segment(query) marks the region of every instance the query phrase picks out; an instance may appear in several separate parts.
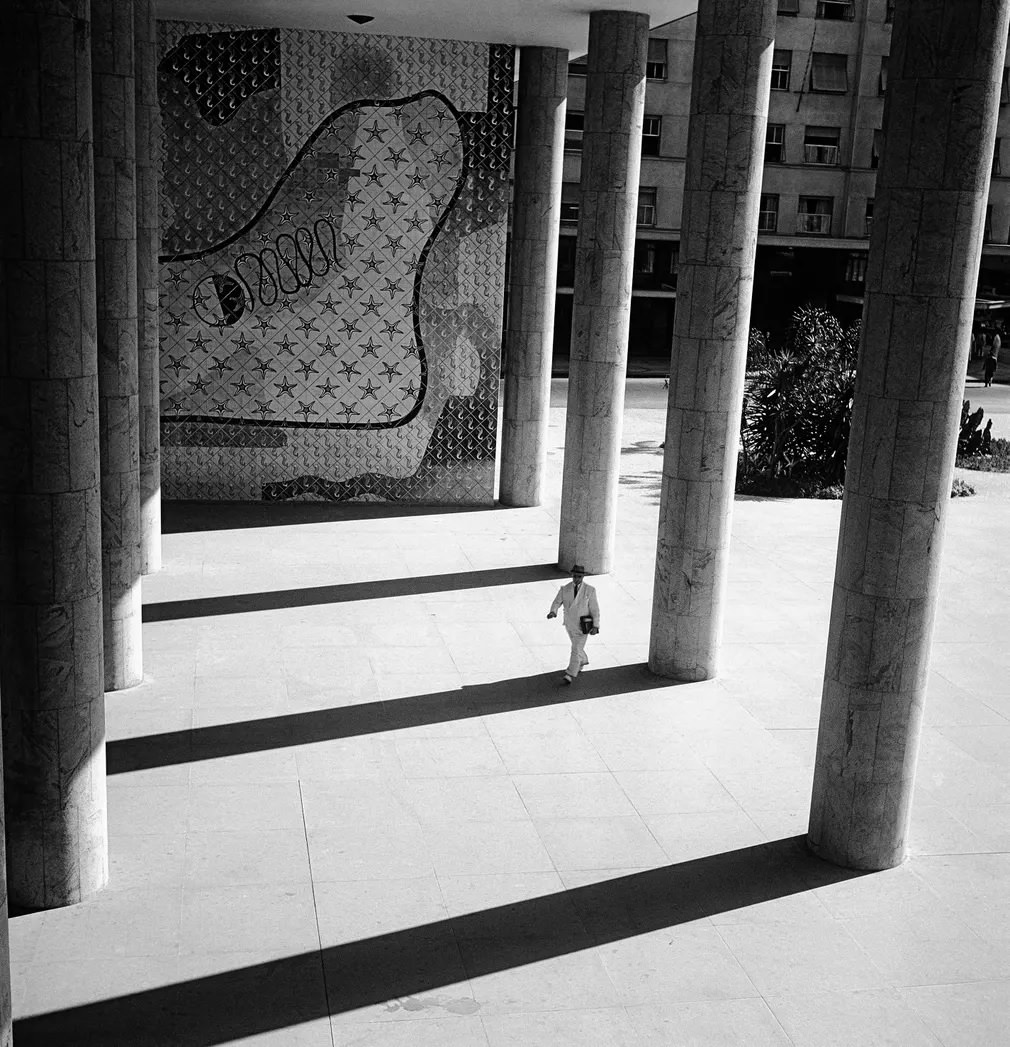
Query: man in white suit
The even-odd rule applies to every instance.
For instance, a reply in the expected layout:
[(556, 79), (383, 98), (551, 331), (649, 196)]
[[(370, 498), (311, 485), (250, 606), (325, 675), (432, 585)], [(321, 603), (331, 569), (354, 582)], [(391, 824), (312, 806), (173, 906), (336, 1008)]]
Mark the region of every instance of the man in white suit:
[[(584, 581), (584, 568), (578, 563), (572, 566), (572, 581), (560, 588), (547, 615), (548, 620), (556, 617), (558, 609), (563, 607), (564, 613), (563, 622), (571, 642), (570, 662), (560, 681), (569, 686), (577, 677), (583, 666), (587, 665), (589, 660), (585, 653), (585, 647), (588, 635), (595, 635), (599, 633), (600, 613), (595, 588)], [(590, 618), (589, 631), (583, 631), (583, 618)]]

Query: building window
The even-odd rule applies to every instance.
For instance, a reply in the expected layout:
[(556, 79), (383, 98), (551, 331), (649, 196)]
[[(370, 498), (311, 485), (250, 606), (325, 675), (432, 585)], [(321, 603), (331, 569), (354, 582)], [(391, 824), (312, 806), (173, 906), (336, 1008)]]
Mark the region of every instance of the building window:
[(781, 15), (796, 16), (799, 11), (799, 0), (778, 0), (777, 13)]
[(886, 0), (885, 9), (885, 15), (884, 19), (885, 23), (892, 23), (894, 19), (895, 5), (895, 0)]
[(871, 169), (878, 169), (883, 145), (882, 129), (874, 129), (873, 133), (871, 149), (870, 164)]
[(584, 122), (584, 114), (580, 112), (567, 111), (565, 121), (565, 130), (564, 149), (571, 151), (581, 151), (583, 146)]
[(870, 237), (872, 230), (874, 211), (874, 198), (867, 198), (865, 208), (864, 228), (866, 237)]
[(867, 255), (863, 252), (853, 252), (848, 255), (846, 263), (846, 271), (845, 278), (846, 282), (860, 284), (865, 283), (867, 264)]
[(636, 274), (650, 275), (655, 273), (656, 267), (656, 246), (654, 242), (643, 241), (635, 244), (634, 269)]
[(842, 20), (853, 20), (854, 14), (854, 7), (853, 0), (818, 0), (815, 17), (819, 19)]
[(882, 56), (878, 80), (878, 96), (885, 96), (887, 88), (888, 66), (888, 56)]
[(656, 207), (657, 191), (655, 187), (639, 188), (637, 215), (637, 226), (654, 226), (656, 222)]
[(1010, 70), (1004, 68), (1002, 76), (1001, 86), (1000, 103), (1001, 106), (1010, 103), (1010, 83), (1008, 83), (1008, 75), (1010, 75)]
[(767, 127), (764, 159), (766, 163), (785, 163), (785, 157), (785, 125), (768, 123)]
[(994, 143), (994, 149), (992, 167), (992, 176), (1001, 176), (1001, 137), (996, 137)]
[(564, 182), (562, 188), (561, 209), (560, 218), (561, 222), (578, 222), (580, 206), (580, 187), (578, 183), (572, 182)]
[(642, 156), (659, 156), (660, 152), (662, 119), (657, 116), (645, 116), (643, 121), (642, 142)]
[(808, 197), (800, 196), (797, 215), (797, 233), (803, 233), (821, 235), (830, 235), (833, 207), (833, 197)]
[(680, 244), (677, 242), (670, 245), (668, 264), (668, 275), (675, 278), (677, 276), (679, 264), (679, 256)]
[(568, 72), (570, 76), (587, 76), (587, 60), (584, 55), (583, 57), (570, 62), (568, 68)]
[(988, 204), (986, 208), (984, 231), (984, 238), (985, 242), (993, 242), (992, 222), (993, 212), (993, 205)]
[(759, 232), (776, 232), (777, 228), (779, 201), (779, 196), (775, 194), (761, 194), (758, 227)]
[(648, 45), (646, 72), (647, 79), (656, 80), (665, 80), (667, 76), (667, 41), (663, 39), (653, 39), (649, 38)]
[(843, 54), (813, 52), (810, 78), (810, 88), (812, 92), (833, 93), (843, 93), (847, 91), (847, 56)]
[(771, 79), (771, 90), (789, 91), (790, 82), (792, 51), (775, 49), (773, 59)]
[(804, 140), (804, 163), (827, 165), (837, 165), (839, 158), (840, 128), (806, 126)]
[(558, 265), (559, 271), (566, 272), (574, 271), (577, 239), (573, 236), (560, 236), (558, 243)]

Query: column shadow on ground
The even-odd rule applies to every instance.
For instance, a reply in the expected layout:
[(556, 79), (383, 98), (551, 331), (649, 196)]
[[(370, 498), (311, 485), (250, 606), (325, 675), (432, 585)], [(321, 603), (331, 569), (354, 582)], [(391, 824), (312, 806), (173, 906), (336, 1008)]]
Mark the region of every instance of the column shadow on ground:
[(143, 622), (147, 623), (299, 607), (383, 599), (526, 583), (545, 580), (563, 580), (563, 573), (556, 564), (534, 564), (464, 572), (456, 572), (415, 577), (367, 581), (213, 597), (202, 597), (145, 604), (142, 611)]
[(426, 924), (15, 1021), (14, 1038), (17, 1046), (66, 1044), (129, 1047), (208, 1047), (366, 1008), (361, 1021), (408, 1019), (411, 1012), (443, 1017), (481, 1012), (481, 987), (472, 988), (469, 980), (684, 924), (844, 881), (864, 874), (830, 865), (807, 853), (802, 837), (793, 837), (605, 880), (594, 884), (448, 918)]
[(261, 718), (112, 741), (106, 747), (107, 774), (116, 774), (391, 731), (500, 713), (559, 705), (605, 696), (680, 685), (650, 673), (645, 665), (640, 664), (584, 672), (574, 687), (559, 687), (559, 671), (474, 685), (421, 695)]

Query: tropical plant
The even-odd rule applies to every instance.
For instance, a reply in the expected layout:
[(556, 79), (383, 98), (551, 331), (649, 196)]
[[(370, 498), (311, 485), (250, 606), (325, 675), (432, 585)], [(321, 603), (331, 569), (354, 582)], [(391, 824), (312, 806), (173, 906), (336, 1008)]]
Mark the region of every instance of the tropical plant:
[(828, 311), (808, 306), (797, 310), (781, 346), (771, 348), (753, 338), (751, 344), (761, 349), (749, 363), (741, 431), (744, 474), (768, 480), (789, 479), (824, 486), (839, 484), (844, 481), (859, 333), (858, 324), (846, 328)]

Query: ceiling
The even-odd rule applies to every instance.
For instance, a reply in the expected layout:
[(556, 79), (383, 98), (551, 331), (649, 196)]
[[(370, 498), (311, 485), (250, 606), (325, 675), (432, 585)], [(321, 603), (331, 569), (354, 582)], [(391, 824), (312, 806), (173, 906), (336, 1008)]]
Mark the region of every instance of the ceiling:
[[(576, 0), (155, 0), (158, 18), (213, 23), (323, 29), (329, 30), (558, 47), (566, 47), (574, 58), (586, 52), (590, 10), (638, 10), (649, 14), (652, 28), (696, 10), (698, 0), (589, 0), (581, 3)], [(347, 17), (353, 14), (372, 15), (374, 20), (361, 27)]]

